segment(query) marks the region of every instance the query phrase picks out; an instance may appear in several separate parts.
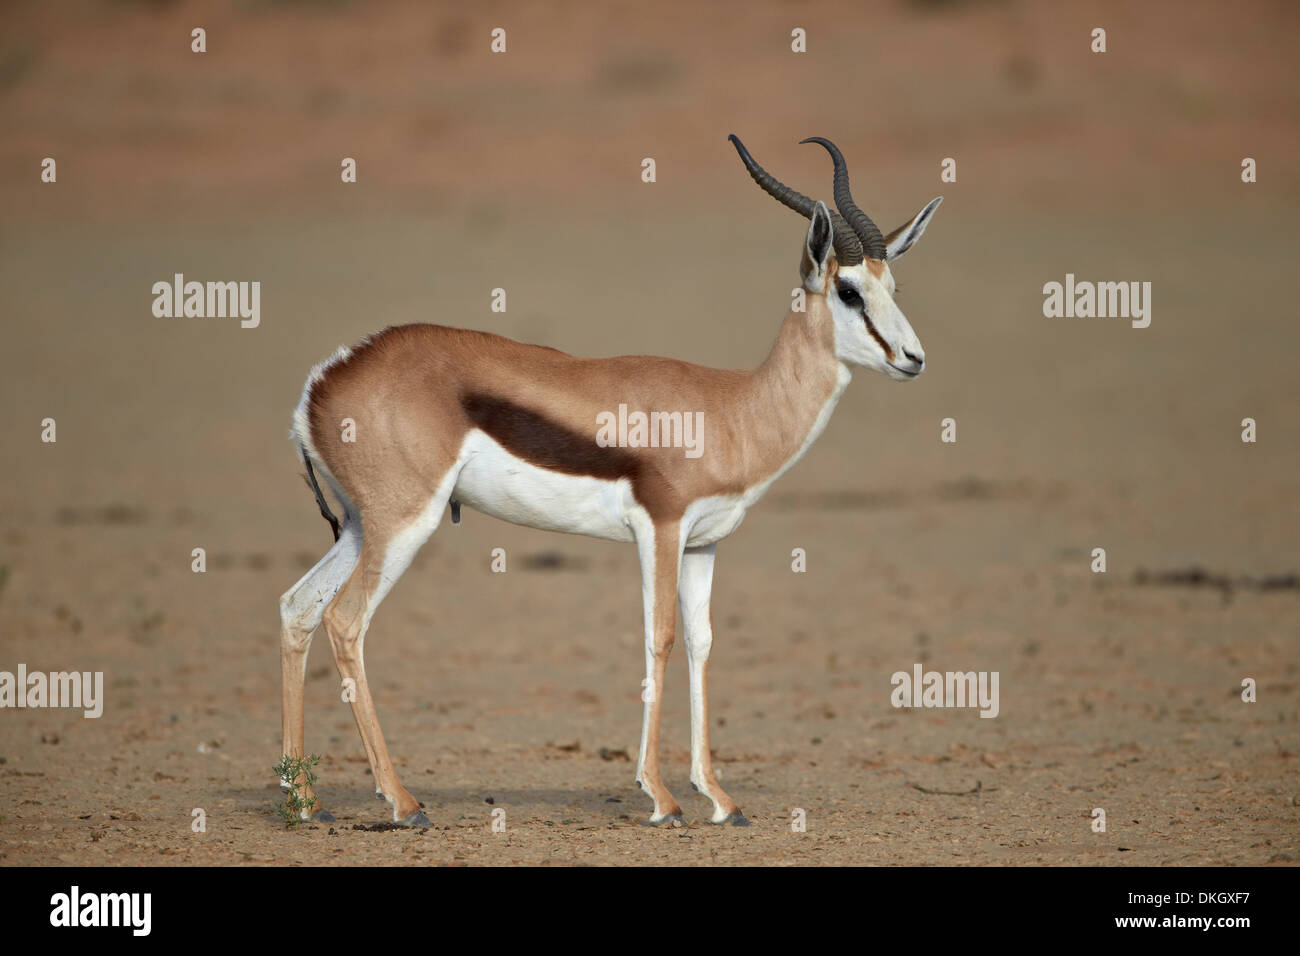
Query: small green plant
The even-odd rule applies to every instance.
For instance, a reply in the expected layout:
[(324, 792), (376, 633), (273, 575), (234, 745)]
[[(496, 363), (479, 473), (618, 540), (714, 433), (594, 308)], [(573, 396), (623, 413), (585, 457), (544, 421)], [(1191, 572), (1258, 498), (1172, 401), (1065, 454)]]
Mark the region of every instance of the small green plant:
[(285, 823), (288, 830), (303, 822), (304, 815), (309, 819), (317, 802), (314, 796), (308, 799), (303, 796), (299, 782), (300, 777), (306, 789), (313, 790), (318, 778), (312, 769), (321, 759), (319, 755), (313, 754), (306, 757), (293, 758), (287, 755), (272, 769), (284, 781), (288, 782), (288, 788), (284, 802), (276, 805), (276, 812)]

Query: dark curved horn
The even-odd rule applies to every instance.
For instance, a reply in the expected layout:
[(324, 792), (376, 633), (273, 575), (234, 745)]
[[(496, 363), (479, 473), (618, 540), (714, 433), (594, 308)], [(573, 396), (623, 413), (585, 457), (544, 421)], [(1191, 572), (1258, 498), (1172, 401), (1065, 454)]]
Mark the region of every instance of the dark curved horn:
[(830, 154), (834, 165), (834, 180), (833, 191), (835, 202), (839, 210), (861, 241), (868, 255), (873, 259), (884, 260), (887, 254), (887, 245), (882, 233), (866, 213), (861, 210), (853, 200), (850, 189), (847, 165), (841, 153), (834, 143), (822, 137), (810, 137), (800, 142), (821, 144)]
[[(784, 185), (764, 170), (753, 158), (738, 137), (731, 133), (728, 138), (733, 144), (753, 180), (766, 192), (781, 203), (804, 216), (811, 218), (816, 205), (814, 200)], [(862, 246), (854, 230), (838, 212), (830, 211), (833, 229), (833, 241), (838, 260), (843, 265), (855, 265), (861, 263), (864, 257)]]

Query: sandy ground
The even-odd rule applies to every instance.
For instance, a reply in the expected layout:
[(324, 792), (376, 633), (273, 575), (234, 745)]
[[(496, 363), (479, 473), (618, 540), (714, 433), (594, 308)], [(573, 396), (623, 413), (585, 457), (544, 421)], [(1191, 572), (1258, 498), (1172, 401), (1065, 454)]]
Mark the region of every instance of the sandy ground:
[[(1296, 68), (1286, 47), (1298, 15), (1281, 4), (1224, 20), (1213, 5), (1166, 5), (888, 4), (870, 12), (872, 30), (816, 29), (844, 11), (827, 5), (746, 4), (746, 16), (671, 3), (652, 18), (629, 6), (586, 22), (562, 5), (431, 14), (418, 4), (373, 13), (265, 3), (211, 15), (199, 5), (94, 4), (8, 7), (0, 61), (3, 347), (0, 351), (0, 669), (103, 671), (107, 704), (97, 721), (66, 710), (0, 710), (0, 860), (3, 864), (1293, 864), (1300, 861), (1300, 591), (1283, 576), (1300, 571), (1300, 384), (1290, 279), (1297, 254)], [(360, 831), (385, 819), (323, 635), (309, 659), (306, 736), (335, 825), (286, 830), (276, 817), (280, 694), (277, 599), (330, 543), (285, 435), (307, 368), (335, 348), (385, 324), (421, 320), (481, 328), (583, 354), (654, 353), (725, 367), (757, 365), (771, 343), (794, 284), (803, 226), (750, 184), (723, 138), (733, 130), (798, 189), (829, 195), (829, 163), (797, 139), (820, 132), (842, 142), (863, 201), (888, 229), (940, 191), (947, 198), (927, 236), (896, 268), (903, 306), (926, 348), (928, 372), (906, 387), (860, 371), (821, 441), (718, 549), (711, 684), (716, 766), (754, 826), (710, 828), (707, 801), (690, 792), (685, 652), (676, 649), (665, 691), (664, 778), (686, 809), (686, 829), (642, 828), (650, 803), (634, 786), (642, 665), (638, 570), (631, 547), (509, 526), (471, 511), (438, 531), (374, 619), (367, 669), (398, 771), (435, 825), (426, 831)], [(174, 274), (262, 282), (262, 324), (152, 317), (150, 286)], [(889, 675), (919, 662), (932, 669), (998, 671), (1002, 712), (893, 709)], [(1043, 317), (1042, 285), (1065, 276), (1153, 283), (1153, 323)], [(1196, 568), (1238, 584), (1154, 583), (1150, 575)], [(511, 32), (505, 58), (480, 52), (498, 18)], [(208, 59), (188, 53), (188, 29), (209, 23)], [(1088, 54), (1088, 29), (1109, 24), (1111, 53)], [(341, 155), (360, 155), (360, 182), (338, 183)], [(788, 53), (789, 29), (810, 26), (807, 58)], [(43, 155), (59, 158), (57, 185), (37, 181)], [(1259, 159), (1260, 183), (1239, 182), (1241, 156)], [(941, 157), (958, 157), (958, 182), (938, 183)], [(639, 182), (641, 157), (658, 158), (659, 182)], [(508, 312), (489, 312), (489, 289), (508, 288)], [(1242, 418), (1257, 419), (1259, 441), (1240, 441)], [(490, 573), (495, 547), (507, 549), (508, 573)], [(807, 550), (807, 573), (791, 573), (791, 549)], [(1107, 549), (1107, 573), (1089, 571), (1095, 547)], [(207, 573), (190, 571), (194, 547), (207, 549)], [(39, 441), (45, 417), (57, 420), (57, 443)], [(957, 420), (957, 443), (939, 441), (945, 417)], [(493, 809), (506, 810), (506, 833), (489, 831)], [(793, 809), (806, 810), (807, 833), (791, 832)]]

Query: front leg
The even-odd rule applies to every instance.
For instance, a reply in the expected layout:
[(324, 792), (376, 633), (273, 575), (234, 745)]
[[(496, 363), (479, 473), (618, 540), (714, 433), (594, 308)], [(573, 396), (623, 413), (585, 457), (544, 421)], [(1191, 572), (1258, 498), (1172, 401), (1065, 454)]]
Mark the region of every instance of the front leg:
[(716, 544), (686, 550), (682, 556), (679, 588), (689, 672), (691, 728), (691, 781), (696, 789), (712, 800), (714, 807), (711, 823), (747, 826), (748, 822), (737, 805), (719, 785), (712, 767), (709, 739), (707, 679), (707, 667), (712, 641), (711, 610), (711, 592)]
[(641, 694), (644, 702), (643, 725), (636, 780), (654, 801), (654, 812), (648, 823), (655, 825), (681, 819), (682, 809), (662, 782), (659, 766), (659, 733), (664, 681), (668, 657), (675, 639), (678, 572), (681, 552), (678, 523), (655, 523), (645, 520), (634, 527), (642, 571), (645, 637), (646, 680)]

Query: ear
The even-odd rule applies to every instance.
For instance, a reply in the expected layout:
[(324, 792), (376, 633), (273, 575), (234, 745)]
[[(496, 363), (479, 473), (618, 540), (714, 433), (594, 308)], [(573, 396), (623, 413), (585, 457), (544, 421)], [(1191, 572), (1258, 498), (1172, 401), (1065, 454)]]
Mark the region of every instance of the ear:
[(936, 197), (927, 204), (912, 220), (897, 228), (886, 237), (887, 251), (886, 260), (893, 260), (905, 252), (921, 237), (934, 213), (942, 201), (942, 197)]
[(824, 276), (833, 243), (833, 231), (829, 212), (824, 202), (819, 201), (814, 208), (801, 263), (801, 277), (806, 281), (811, 276)]

